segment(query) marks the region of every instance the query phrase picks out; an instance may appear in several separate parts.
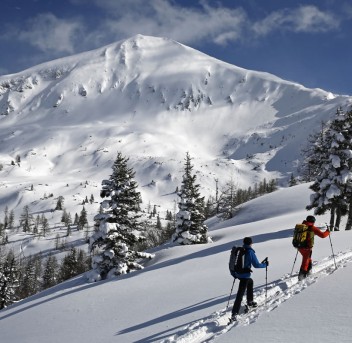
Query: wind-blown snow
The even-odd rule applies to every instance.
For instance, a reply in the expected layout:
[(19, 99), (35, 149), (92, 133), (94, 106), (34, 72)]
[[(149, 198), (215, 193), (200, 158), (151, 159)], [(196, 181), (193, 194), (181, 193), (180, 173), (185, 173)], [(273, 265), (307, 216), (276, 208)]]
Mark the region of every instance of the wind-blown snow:
[[(0, 325), (2, 341), (16, 343), (38, 343), (50, 341), (54, 343), (71, 342), (184, 342), (209, 342), (216, 338), (217, 342), (239, 341), (244, 342), (260, 341), (265, 342), (301, 342), (303, 329), (306, 342), (346, 342), (350, 340), (352, 330), (349, 324), (351, 317), (349, 304), (352, 299), (350, 290), (352, 253), (350, 231), (332, 232), (332, 241), (338, 269), (336, 271), (329, 239), (316, 239), (313, 255), (314, 264), (313, 275), (303, 282), (297, 284), (297, 277), (289, 278), (295, 256), (295, 249), (291, 246), (292, 228), (308, 215), (303, 206), (308, 200), (310, 192), (306, 184), (275, 192), (244, 204), (238, 215), (230, 222), (208, 223), (214, 242), (210, 244), (191, 246), (166, 246), (154, 250), (156, 257), (148, 263), (145, 269), (111, 281), (88, 284), (83, 277), (78, 277), (22, 301), (0, 312)], [(268, 301), (266, 307), (261, 307), (238, 325), (231, 328), (223, 326), (226, 317), (220, 317), (226, 306), (232, 282), (228, 269), (229, 252), (233, 244), (239, 244), (244, 236), (252, 236), (259, 261), (268, 255), (270, 263), (268, 270)], [(253, 275), (257, 301), (265, 301), (265, 269), (255, 269)], [(317, 224), (323, 226), (328, 217), (317, 217)], [(299, 255), (293, 273), (298, 271), (301, 259)]]

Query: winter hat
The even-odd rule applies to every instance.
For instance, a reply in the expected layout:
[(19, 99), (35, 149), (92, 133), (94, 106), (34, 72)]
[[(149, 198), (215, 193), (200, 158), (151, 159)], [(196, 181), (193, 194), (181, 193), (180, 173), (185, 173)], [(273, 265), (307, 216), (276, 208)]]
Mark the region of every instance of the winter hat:
[(314, 216), (310, 215), (308, 217), (307, 215), (306, 221), (308, 222), (315, 223), (316, 220)]
[(243, 243), (246, 245), (251, 245), (252, 243), (252, 238), (250, 237), (246, 237), (243, 239)]

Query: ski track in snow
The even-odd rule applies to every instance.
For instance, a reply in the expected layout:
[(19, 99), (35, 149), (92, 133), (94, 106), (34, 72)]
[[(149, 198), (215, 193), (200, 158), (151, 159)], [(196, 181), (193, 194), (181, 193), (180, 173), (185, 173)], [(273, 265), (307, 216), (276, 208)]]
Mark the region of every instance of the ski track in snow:
[[(267, 298), (266, 293), (265, 286), (258, 287), (254, 294), (255, 299), (258, 303), (258, 307), (246, 314), (242, 314), (238, 317), (238, 321), (232, 324), (227, 325), (231, 314), (232, 302), (230, 304), (228, 309), (224, 308), (200, 320), (186, 326), (177, 333), (159, 342), (162, 343), (193, 343), (212, 342), (219, 336), (238, 326), (245, 326), (254, 323), (263, 313), (273, 311), (284, 302), (302, 291), (322, 278), (332, 274), (335, 270), (345, 267), (347, 263), (352, 262), (352, 250), (335, 254), (335, 259), (331, 256), (324, 259), (320, 263), (315, 262), (313, 268), (313, 273), (301, 282), (298, 281), (297, 274), (292, 276), (288, 273), (282, 278), (268, 284), (267, 289)], [(335, 267), (336, 260), (337, 269)]]

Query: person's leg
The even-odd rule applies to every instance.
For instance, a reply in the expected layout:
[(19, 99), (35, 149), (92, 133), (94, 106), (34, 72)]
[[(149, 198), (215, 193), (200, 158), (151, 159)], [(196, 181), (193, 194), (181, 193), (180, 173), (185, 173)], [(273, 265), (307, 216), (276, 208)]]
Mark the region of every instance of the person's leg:
[(312, 254), (312, 250), (311, 248), (308, 260), (308, 264), (307, 273), (308, 274), (311, 272), (312, 268), (312, 257), (311, 259)]
[(233, 306), (232, 312), (232, 316), (234, 316), (238, 314), (240, 310), (243, 297), (246, 290), (247, 284), (247, 279), (239, 279), (240, 281), (237, 294), (236, 297), (236, 299)]
[(298, 276), (299, 280), (301, 280), (306, 277), (309, 270), (309, 266), (311, 262), (311, 255), (312, 251), (311, 249), (301, 248), (302, 249), (298, 249), (302, 256), (302, 261), (299, 274)]
[(253, 302), (253, 280), (252, 278), (248, 278), (247, 281), (247, 303), (250, 307)]

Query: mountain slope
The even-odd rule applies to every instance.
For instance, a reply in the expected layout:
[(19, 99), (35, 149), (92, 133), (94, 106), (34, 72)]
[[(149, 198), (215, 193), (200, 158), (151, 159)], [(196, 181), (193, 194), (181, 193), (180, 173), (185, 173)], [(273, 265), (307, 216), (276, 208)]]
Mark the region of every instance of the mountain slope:
[[(348, 319), (349, 303), (352, 299), (349, 287), (351, 280), (351, 255), (350, 232), (334, 232), (332, 237), (338, 268), (335, 272), (329, 240), (316, 239), (313, 256), (314, 264), (313, 270), (319, 278), (284, 288), (284, 280), (292, 269), (295, 253), (291, 243), (292, 228), (297, 221), (301, 221), (307, 214), (299, 202), (306, 202), (310, 192), (306, 184), (275, 192), (244, 204), (237, 217), (238, 225), (235, 220), (212, 225), (211, 230), (214, 240), (212, 244), (192, 246), (166, 246), (155, 249), (156, 258), (150, 261), (145, 269), (110, 281), (88, 284), (80, 276), (20, 302), (0, 312), (0, 322), (1, 336), (4, 342), (40, 343), (49, 341), (54, 343), (71, 342), (87, 343), (102, 342), (202, 342), (207, 333), (208, 339), (219, 334), (219, 328), (213, 320), (213, 326), (206, 326), (210, 318), (215, 318), (226, 306), (232, 282), (227, 266), (230, 248), (235, 244), (240, 244), (244, 236), (252, 236), (258, 259), (269, 256), (268, 287), (279, 287), (282, 295), (264, 311), (259, 311), (248, 321), (217, 337), (218, 342), (255, 341), (262, 337), (265, 342), (285, 341), (300, 342), (302, 336), (298, 334), (304, 332), (308, 341), (330, 342), (335, 341), (348, 341), (352, 333)], [(262, 298), (265, 287), (265, 269), (256, 269), (253, 274), (256, 296)], [(317, 225), (322, 225), (327, 218), (318, 216)], [(312, 317), (316, 325), (305, 326)], [(298, 257), (294, 270), (298, 270), (300, 261)], [(274, 211), (280, 202), (280, 211)], [(272, 215), (268, 218), (266, 213), (270, 210)]]
[[(41, 64), (19, 73), (0, 77), (0, 164), (4, 165), (0, 173), (1, 185), (0, 211), (6, 205), (20, 209), (34, 199), (23, 189), (33, 184), (37, 193), (42, 194), (50, 188), (55, 195), (84, 196), (93, 192), (97, 199), (101, 180), (107, 177), (118, 150), (129, 156), (142, 192), (143, 201), (173, 208), (174, 191), (180, 184), (185, 153), (191, 153), (205, 195), (213, 193), (216, 178), (223, 184), (232, 177), (240, 187), (246, 187), (265, 178), (286, 179), (297, 167), (301, 158), (300, 151), (310, 133), (320, 126), (320, 121), (329, 119), (339, 106), (348, 106), (351, 101), (351, 97), (334, 95), (319, 89), (309, 89), (266, 73), (250, 71), (222, 62), (169, 39), (137, 35), (129, 39), (95, 50)], [(81, 182), (89, 183), (83, 194), (77, 191)], [(10, 164), (17, 156), (21, 158), (20, 166)]]

